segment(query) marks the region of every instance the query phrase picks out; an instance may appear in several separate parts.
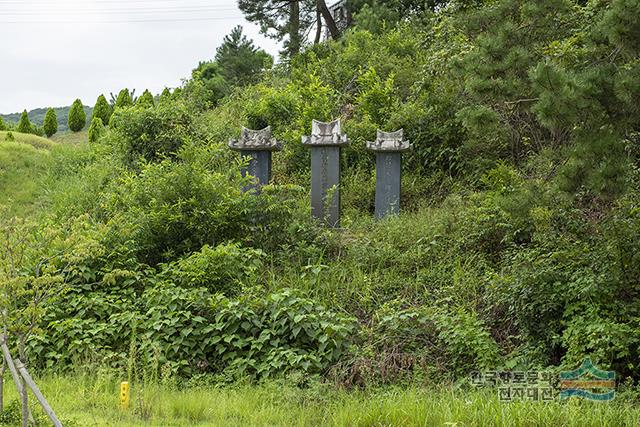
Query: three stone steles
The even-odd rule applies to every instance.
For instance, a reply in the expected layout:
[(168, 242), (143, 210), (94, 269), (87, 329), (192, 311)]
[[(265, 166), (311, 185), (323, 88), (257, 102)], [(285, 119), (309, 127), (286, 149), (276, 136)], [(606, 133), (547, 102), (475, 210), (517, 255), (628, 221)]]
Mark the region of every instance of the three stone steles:
[[(340, 162), (341, 148), (350, 144), (347, 135), (342, 133), (340, 119), (329, 123), (313, 120), (311, 136), (302, 136), (302, 143), (311, 150), (311, 201), (312, 215), (330, 227), (336, 228), (340, 227)], [(367, 142), (367, 149), (376, 152), (376, 185), (375, 216), (379, 219), (389, 215), (399, 215), (401, 190), (401, 153), (411, 149), (412, 145), (403, 139), (403, 130), (392, 132), (385, 132), (378, 130), (376, 141)], [(266, 185), (271, 181), (272, 159), (272, 152), (282, 150), (282, 144), (273, 138), (271, 127), (259, 130), (242, 129), (240, 139), (229, 141), (229, 147), (248, 159), (247, 166), (242, 169), (243, 177), (248, 175), (254, 177), (252, 183), (243, 190), (247, 191), (252, 190), (259, 192), (262, 185)]]

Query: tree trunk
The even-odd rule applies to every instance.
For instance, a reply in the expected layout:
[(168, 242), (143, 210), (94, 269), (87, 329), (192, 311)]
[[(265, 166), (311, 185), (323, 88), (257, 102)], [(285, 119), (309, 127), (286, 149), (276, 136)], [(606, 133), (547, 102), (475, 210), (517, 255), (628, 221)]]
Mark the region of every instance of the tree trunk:
[(340, 36), (340, 32), (326, 4), (325, 0), (316, 0), (317, 9), (321, 14), (329, 30), (331, 37), (336, 41)]
[(289, 57), (299, 53), (301, 48), (300, 25), (300, 7), (299, 0), (291, 0), (290, 3), (289, 33)]
[(317, 26), (316, 33), (315, 37), (314, 44), (318, 44), (321, 40), (322, 28), (323, 28), (322, 23), (322, 17), (321, 13), (319, 9), (318, 8), (316, 12)]

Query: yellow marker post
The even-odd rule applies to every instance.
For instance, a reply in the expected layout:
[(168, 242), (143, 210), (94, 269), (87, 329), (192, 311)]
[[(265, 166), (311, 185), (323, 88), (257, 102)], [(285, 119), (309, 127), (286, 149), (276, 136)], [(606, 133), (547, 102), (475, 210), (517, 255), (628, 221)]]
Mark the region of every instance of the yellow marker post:
[(125, 410), (129, 408), (130, 404), (130, 386), (129, 382), (126, 381), (121, 383), (120, 388), (120, 396), (121, 408)]

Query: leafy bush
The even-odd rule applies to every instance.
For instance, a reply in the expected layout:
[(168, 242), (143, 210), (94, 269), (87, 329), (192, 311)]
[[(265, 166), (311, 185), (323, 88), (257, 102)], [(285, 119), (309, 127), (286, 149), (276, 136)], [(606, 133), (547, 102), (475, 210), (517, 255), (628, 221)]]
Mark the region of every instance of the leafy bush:
[(188, 256), (179, 260), (162, 266), (162, 276), (185, 288), (204, 288), (213, 293), (219, 292), (229, 296), (238, 295), (246, 285), (253, 285), (263, 265), (262, 260), (266, 254), (260, 250), (241, 247), (237, 244), (222, 244), (215, 247), (206, 246)]
[(344, 356), (354, 330), (352, 320), (327, 310), (312, 300), (301, 298), (291, 291), (283, 291), (266, 296), (246, 295), (237, 299), (211, 295), (205, 289), (192, 287), (182, 288), (149, 277), (149, 287), (137, 297), (132, 289), (118, 286), (106, 291), (84, 292), (81, 298), (75, 293), (55, 308), (56, 316), (49, 315), (47, 331), (30, 340), (31, 352), (50, 367), (60, 366), (75, 359), (124, 366), (132, 361), (141, 367), (168, 366), (173, 372), (190, 375), (200, 372), (225, 373), (229, 375), (264, 377), (278, 374), (291, 370), (299, 370), (309, 373), (320, 373)]
[(137, 107), (116, 110), (111, 118), (114, 130), (113, 139), (122, 147), (128, 162), (133, 163), (140, 157), (149, 161), (156, 161), (164, 157), (173, 157), (192, 133), (192, 116), (182, 103), (166, 103), (152, 109)]
[(344, 355), (348, 347), (353, 329), (350, 319), (327, 310), (313, 301), (298, 296), (292, 291), (284, 290), (264, 298), (243, 297), (235, 301), (220, 297), (213, 301), (213, 310), (215, 314), (215, 323), (211, 324), (213, 335), (211, 342), (222, 366), (234, 374), (268, 376), (293, 369), (311, 373), (324, 371)]

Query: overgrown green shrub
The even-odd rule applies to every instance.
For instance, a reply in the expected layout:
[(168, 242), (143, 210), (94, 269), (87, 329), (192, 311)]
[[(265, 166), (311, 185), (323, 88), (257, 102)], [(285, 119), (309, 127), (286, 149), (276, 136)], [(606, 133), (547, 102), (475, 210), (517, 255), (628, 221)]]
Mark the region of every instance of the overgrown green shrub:
[(152, 109), (137, 107), (116, 109), (112, 117), (112, 126), (114, 130), (112, 139), (121, 146), (128, 161), (132, 163), (141, 158), (150, 161), (155, 161), (167, 157), (173, 157), (192, 133), (192, 116), (182, 103), (166, 103)]
[(348, 347), (354, 330), (351, 320), (341, 315), (331, 312), (311, 300), (299, 297), (293, 291), (283, 290), (266, 298), (244, 297), (236, 301), (223, 298), (214, 299), (212, 306), (216, 319), (212, 329), (213, 335), (211, 342), (222, 366), (233, 374), (264, 376), (270, 376), (293, 369), (311, 373), (324, 371), (344, 355)]
[(254, 285), (263, 266), (263, 259), (265, 255), (261, 250), (241, 247), (237, 244), (221, 244), (215, 247), (206, 246), (186, 257), (174, 262), (161, 266), (161, 275), (181, 286), (187, 288), (204, 288), (213, 293), (219, 292), (229, 296), (236, 295), (242, 291), (244, 286), (250, 286)]

